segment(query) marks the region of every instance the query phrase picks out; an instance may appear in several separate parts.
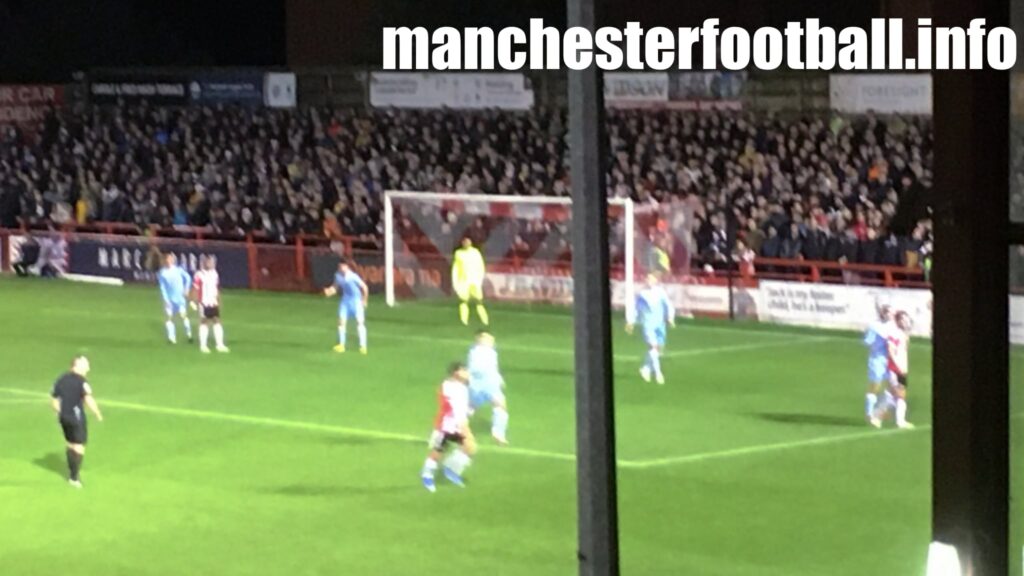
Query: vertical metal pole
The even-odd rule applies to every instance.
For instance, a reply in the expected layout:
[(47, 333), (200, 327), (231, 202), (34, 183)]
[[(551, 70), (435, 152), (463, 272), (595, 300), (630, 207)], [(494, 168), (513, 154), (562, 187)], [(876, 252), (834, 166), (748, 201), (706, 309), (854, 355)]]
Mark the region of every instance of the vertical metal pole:
[(737, 235), (737, 230), (738, 222), (730, 204), (726, 209), (727, 254), (727, 270), (729, 320), (735, 320), (734, 274), (738, 271), (739, 267), (735, 252)]
[[(971, 71), (934, 73), (935, 179), (935, 236), (933, 387), (933, 539), (957, 547), (966, 574), (981, 576), (1008, 574), (1009, 446), (1010, 436), (1009, 398), (1008, 291), (1009, 76), (1005, 71)], [(965, 0), (933, 3), (935, 26), (961, 26), (975, 18), (985, 18), (988, 29), (1009, 24), (1009, 0)], [(913, 385), (909, 390), (913, 407)]]
[[(573, 199), (573, 257), (575, 344), (575, 364), (579, 570), (580, 576), (614, 576), (619, 574), (616, 476), (609, 273), (609, 243), (605, 178), (605, 147), (603, 87), (599, 70), (593, 66), (586, 70), (568, 72), (569, 135)], [(580, 26), (594, 32), (596, 23), (594, 0), (567, 0), (568, 27)]]
[(636, 280), (635, 267), (635, 213), (632, 199), (627, 198), (623, 204), (625, 221), (624, 232), (624, 274), (625, 300), (624, 305), (627, 318), (633, 318), (635, 303), (635, 284)]
[(385, 191), (384, 204), (385, 235), (385, 264), (386, 304), (390, 307), (395, 305), (394, 267), (393, 210), (391, 194)]

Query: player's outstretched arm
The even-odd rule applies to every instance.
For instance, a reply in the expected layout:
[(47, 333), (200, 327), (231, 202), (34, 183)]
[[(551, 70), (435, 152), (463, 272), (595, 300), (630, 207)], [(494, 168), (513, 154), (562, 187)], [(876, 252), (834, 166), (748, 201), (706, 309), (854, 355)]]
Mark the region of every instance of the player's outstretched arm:
[(364, 308), (368, 307), (369, 297), (369, 290), (367, 285), (364, 281), (360, 280), (360, 288), (362, 295), (362, 300)]

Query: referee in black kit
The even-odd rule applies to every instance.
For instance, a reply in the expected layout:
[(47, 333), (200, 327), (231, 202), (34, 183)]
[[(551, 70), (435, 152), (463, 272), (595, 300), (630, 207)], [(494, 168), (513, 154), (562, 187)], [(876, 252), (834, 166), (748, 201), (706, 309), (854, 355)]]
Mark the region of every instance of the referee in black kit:
[(90, 370), (89, 359), (82, 354), (73, 359), (71, 369), (60, 377), (55, 383), (51, 395), (52, 406), (59, 416), (59, 420), (67, 445), (66, 451), (69, 470), (69, 483), (78, 489), (82, 486), (79, 475), (83, 460), (87, 441), (87, 422), (83, 407), (87, 406), (94, 414), (99, 422), (103, 420), (102, 414), (94, 398), (90, 387), (85, 378)]

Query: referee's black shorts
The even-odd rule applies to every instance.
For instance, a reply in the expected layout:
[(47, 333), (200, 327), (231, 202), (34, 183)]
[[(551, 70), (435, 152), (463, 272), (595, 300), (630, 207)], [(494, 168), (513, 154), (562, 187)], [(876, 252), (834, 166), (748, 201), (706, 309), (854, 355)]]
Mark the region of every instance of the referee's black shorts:
[(87, 443), (88, 434), (85, 420), (78, 421), (62, 419), (60, 422), (66, 442), (73, 444), (79, 444), (83, 445)]

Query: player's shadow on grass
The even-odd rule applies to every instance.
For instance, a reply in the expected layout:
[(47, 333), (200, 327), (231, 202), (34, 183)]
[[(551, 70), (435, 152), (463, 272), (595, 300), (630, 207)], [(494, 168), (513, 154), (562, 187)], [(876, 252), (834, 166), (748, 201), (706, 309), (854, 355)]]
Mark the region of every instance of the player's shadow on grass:
[(507, 372), (512, 375), (521, 374), (544, 376), (571, 378), (574, 376), (574, 368), (568, 368), (518, 367)]
[(865, 423), (863, 418), (856, 417), (838, 416), (819, 414), (791, 413), (755, 413), (753, 417), (771, 422), (780, 424), (797, 425), (808, 425), (842, 427), (864, 427)]
[[(436, 328), (438, 324), (437, 318), (433, 317), (422, 318), (411, 316), (404, 316), (399, 318), (379, 317), (373, 319), (374, 325), (393, 325), (407, 330), (410, 325), (418, 325), (428, 327)], [(473, 330), (466, 328), (467, 343), (471, 342), (473, 337)]]
[(66, 473), (66, 455), (59, 453), (49, 453), (34, 460), (33, 463), (38, 467), (61, 476), (62, 478)]
[(367, 446), (384, 442), (395, 442), (388, 439), (377, 438), (348, 434), (327, 434), (323, 439), (325, 443), (336, 446)]

